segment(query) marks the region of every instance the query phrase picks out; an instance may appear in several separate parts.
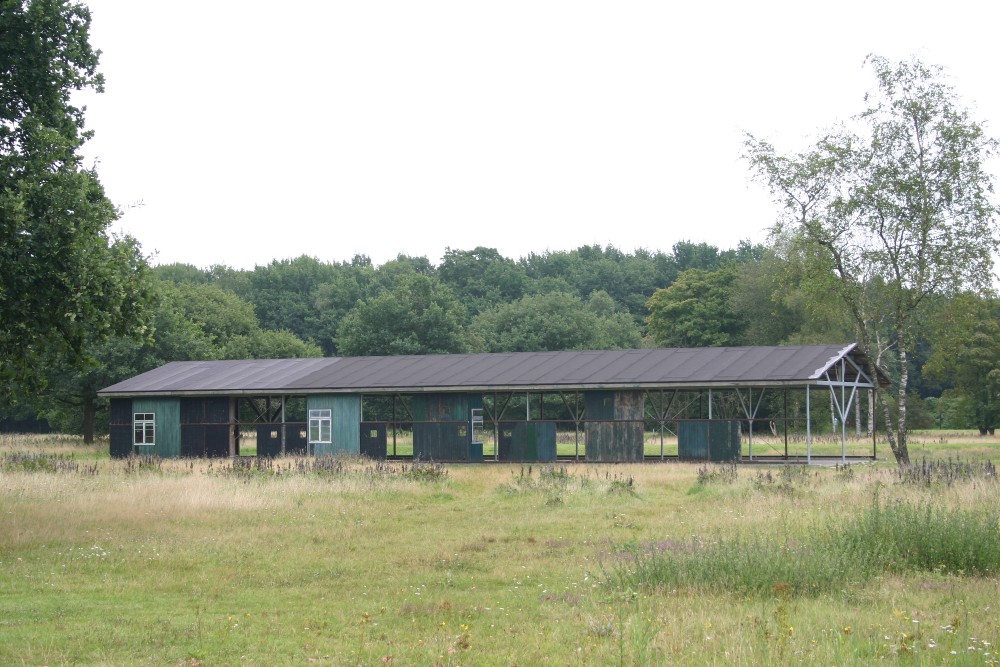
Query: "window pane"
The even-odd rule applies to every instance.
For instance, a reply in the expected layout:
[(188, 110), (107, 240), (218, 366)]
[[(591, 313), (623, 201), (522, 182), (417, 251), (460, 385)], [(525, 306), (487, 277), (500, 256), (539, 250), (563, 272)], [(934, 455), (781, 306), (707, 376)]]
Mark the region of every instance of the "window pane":
[(153, 445), (155, 442), (155, 415), (152, 413), (134, 413), (134, 444), (139, 445)]

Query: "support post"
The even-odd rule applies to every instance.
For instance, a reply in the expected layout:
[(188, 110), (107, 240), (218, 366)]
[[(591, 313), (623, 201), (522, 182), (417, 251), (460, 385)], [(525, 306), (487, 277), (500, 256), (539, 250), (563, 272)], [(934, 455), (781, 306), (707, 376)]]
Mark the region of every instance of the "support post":
[(807, 454), (807, 464), (811, 464), (811, 447), (812, 443), (811, 434), (811, 415), (810, 392), (810, 386), (806, 384), (806, 422)]
[(281, 410), (280, 451), (282, 457), (286, 454), (286, 416), (285, 412), (286, 402), (286, 398), (283, 394), (281, 397)]
[(784, 457), (787, 462), (788, 458), (788, 390), (787, 386), (784, 390), (783, 400), (784, 402), (783, 423), (784, 445)]
[(845, 392), (846, 390), (843, 383), (846, 376), (846, 362), (841, 361), (841, 373), (840, 377), (842, 383), (840, 387), (841, 392), (840, 403), (838, 409), (841, 414), (841, 428), (842, 450), (842, 463), (846, 464), (846, 419), (850, 412), (850, 406), (845, 404), (846, 398)]

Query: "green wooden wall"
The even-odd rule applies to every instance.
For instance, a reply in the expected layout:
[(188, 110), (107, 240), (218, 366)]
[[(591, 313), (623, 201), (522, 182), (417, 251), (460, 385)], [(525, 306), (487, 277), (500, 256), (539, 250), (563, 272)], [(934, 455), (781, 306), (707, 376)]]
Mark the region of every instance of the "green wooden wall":
[(307, 410), (318, 409), (330, 409), (332, 416), (332, 443), (324, 443), (313, 446), (313, 450), (316, 455), (329, 455), (339, 453), (360, 454), (361, 394), (333, 394), (331, 395), (310, 395), (307, 399)]
[(714, 421), (683, 421), (678, 423), (678, 458), (682, 460), (739, 461), (741, 454), (741, 444), (740, 425), (738, 421), (712, 420)]
[(180, 400), (175, 398), (137, 398), (132, 400), (132, 413), (153, 413), (155, 421), (155, 446), (151, 447), (142, 446), (135, 448), (137, 454), (153, 454), (166, 458), (175, 458), (181, 456), (180, 443)]
[(410, 408), (414, 419), (413, 428), (413, 454), (415, 460), (458, 461), (469, 461), (477, 458), (471, 449), (472, 435), (470, 425), (470, 410), (474, 408), (482, 409), (482, 394), (446, 393), (426, 393), (410, 395)]

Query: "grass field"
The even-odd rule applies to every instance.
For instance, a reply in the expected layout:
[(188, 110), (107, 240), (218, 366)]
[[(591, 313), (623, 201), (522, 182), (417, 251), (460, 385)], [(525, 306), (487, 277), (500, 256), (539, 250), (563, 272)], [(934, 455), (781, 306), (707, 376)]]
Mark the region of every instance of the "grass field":
[(86, 448), (73, 438), (0, 436), (0, 665), (559, 665), (999, 664), (995, 647), (1000, 637), (1000, 485), (987, 461), (1000, 462), (997, 441), (963, 433), (915, 435), (913, 457), (931, 463), (903, 477), (888, 463), (832, 468), (666, 464), (530, 466), (377, 464), (361, 460), (281, 459), (261, 467), (225, 461), (108, 460), (106, 444)]

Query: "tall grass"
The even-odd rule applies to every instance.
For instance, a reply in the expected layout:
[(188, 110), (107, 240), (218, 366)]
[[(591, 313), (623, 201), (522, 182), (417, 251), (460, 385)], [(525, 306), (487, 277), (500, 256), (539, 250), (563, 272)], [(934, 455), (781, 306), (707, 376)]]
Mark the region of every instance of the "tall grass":
[[(700, 665), (990, 663), (1000, 634), (1000, 577), (991, 563), (989, 519), (1000, 511), (1000, 486), (984, 478), (904, 482), (891, 467), (853, 466), (848, 470), (740, 466), (712, 467), (693, 464), (417, 466), (352, 459), (110, 460), (105, 456), (94, 475), (70, 466), (18, 463), (0, 471), (0, 664), (198, 665), (275, 664), (388, 665), (681, 664)], [(923, 560), (906, 560), (933, 530), (930, 545), (961, 546), (954, 557), (939, 549)], [(58, 441), (51, 452), (41, 443), (20, 449), (44, 455), (66, 453)]]
[(709, 538), (697, 537), (682, 542), (668, 540), (641, 545), (627, 544), (619, 547), (602, 563), (606, 581), (614, 588), (692, 589), (753, 595), (811, 595), (834, 592), (867, 583), (879, 575), (904, 572), (920, 572), (959, 576), (995, 576), (1000, 574), (1000, 519), (994, 512), (979, 508), (947, 508), (927, 499), (918, 503), (904, 500), (885, 502), (876, 498), (866, 510), (846, 520), (829, 520), (825, 527), (802, 534), (766, 537), (742, 530)]
[(868, 509), (844, 528), (831, 530), (829, 547), (863, 562), (878, 563), (878, 570), (936, 572), (952, 575), (994, 576), (1000, 574), (1000, 517), (984, 508), (947, 508), (929, 499), (917, 503), (896, 500), (883, 502), (876, 499)]

